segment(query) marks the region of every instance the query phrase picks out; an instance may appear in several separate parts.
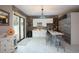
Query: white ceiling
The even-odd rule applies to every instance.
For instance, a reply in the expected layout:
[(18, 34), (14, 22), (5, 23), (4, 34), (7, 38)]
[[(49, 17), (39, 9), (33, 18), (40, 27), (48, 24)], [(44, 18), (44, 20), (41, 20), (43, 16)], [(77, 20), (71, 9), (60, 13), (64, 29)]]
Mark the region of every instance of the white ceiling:
[[(64, 13), (70, 10), (77, 8), (79, 8), (79, 6), (77, 5), (43, 5), (44, 11), (44, 15), (59, 15)], [(42, 6), (40, 5), (16, 5), (17, 9), (18, 8), (26, 14), (29, 15), (33, 16), (36, 15), (41, 15), (41, 10)]]

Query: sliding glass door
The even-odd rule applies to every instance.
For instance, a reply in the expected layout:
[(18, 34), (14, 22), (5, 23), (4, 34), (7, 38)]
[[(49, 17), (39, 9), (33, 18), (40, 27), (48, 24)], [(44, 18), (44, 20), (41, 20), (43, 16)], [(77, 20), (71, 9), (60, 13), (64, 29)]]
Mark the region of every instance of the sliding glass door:
[(18, 42), (25, 38), (25, 19), (19, 16), (15, 15), (14, 15), (13, 19), (14, 17), (13, 21), (14, 19), (13, 24), (13, 25), (15, 32), (17, 35), (17, 40)]
[(18, 37), (20, 37), (19, 34), (20, 34), (19, 27), (19, 17), (15, 15), (13, 17), (13, 25), (15, 32), (17, 35), (17, 40), (18, 42), (20, 38)]
[(22, 40), (25, 36), (25, 31), (24, 33), (25, 29), (24, 31), (25, 28), (24, 25), (25, 25), (24, 21), (25, 23), (24, 18), (20, 18), (20, 32), (21, 30), (20, 34), (21, 36), (20, 37)]

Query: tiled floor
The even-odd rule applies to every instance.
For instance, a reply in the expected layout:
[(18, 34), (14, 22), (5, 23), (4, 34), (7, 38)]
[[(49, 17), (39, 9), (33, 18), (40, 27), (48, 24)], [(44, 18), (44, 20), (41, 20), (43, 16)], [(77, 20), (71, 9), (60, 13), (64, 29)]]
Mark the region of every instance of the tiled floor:
[(62, 49), (60, 48), (57, 52), (57, 48), (52, 44), (49, 43), (51, 42), (46, 43), (46, 38), (27, 38), (23, 40), (19, 43), (18, 43), (17, 47), (18, 47), (15, 52), (16, 53), (79, 53), (79, 45), (75, 45), (71, 46), (69, 45), (65, 42), (64, 41), (65, 51)]
[[(44, 38), (27, 38), (23, 40), (16, 46), (18, 47), (16, 51), (16, 53), (58, 53), (62, 52), (61, 53), (65, 51), (62, 49), (58, 49), (60, 50), (58, 52), (57, 49), (54, 45), (49, 43), (47, 45), (46, 43), (46, 39)], [(68, 51), (69, 50), (66, 51), (67, 53)], [(71, 51), (69, 51), (69, 52), (70, 52)]]

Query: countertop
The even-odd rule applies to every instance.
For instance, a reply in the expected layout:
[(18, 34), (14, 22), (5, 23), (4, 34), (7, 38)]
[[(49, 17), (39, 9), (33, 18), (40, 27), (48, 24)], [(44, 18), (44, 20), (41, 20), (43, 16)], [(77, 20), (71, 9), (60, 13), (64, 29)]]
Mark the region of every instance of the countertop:
[(48, 32), (52, 35), (65, 35), (63, 33), (51, 30), (48, 30)]

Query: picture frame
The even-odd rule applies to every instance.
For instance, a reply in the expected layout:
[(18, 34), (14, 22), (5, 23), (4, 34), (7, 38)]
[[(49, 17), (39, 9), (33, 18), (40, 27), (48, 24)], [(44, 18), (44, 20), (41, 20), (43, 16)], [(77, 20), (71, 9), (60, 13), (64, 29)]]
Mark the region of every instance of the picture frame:
[(0, 9), (0, 26), (8, 26), (9, 24), (9, 12), (3, 11), (5, 10)]

